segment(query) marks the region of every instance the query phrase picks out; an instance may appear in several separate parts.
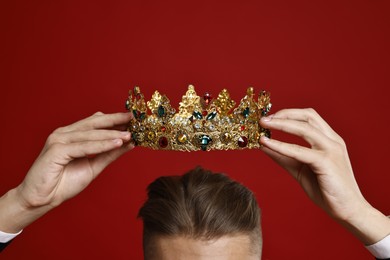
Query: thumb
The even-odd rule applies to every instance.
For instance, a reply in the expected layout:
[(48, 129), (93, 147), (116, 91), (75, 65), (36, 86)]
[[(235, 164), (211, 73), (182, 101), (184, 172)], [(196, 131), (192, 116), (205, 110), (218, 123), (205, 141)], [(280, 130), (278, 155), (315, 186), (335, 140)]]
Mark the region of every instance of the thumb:
[(294, 159), (278, 153), (274, 151), (267, 147), (263, 146), (261, 149), (262, 151), (274, 161), (288, 172), (296, 179), (298, 177), (296, 176), (297, 170), (296, 170), (301, 164), (301, 163)]
[(93, 173), (93, 178), (95, 178), (111, 163), (120, 157), (120, 156), (134, 148), (134, 146), (133, 142), (130, 142), (118, 148), (104, 153), (102, 153), (91, 159), (91, 166)]

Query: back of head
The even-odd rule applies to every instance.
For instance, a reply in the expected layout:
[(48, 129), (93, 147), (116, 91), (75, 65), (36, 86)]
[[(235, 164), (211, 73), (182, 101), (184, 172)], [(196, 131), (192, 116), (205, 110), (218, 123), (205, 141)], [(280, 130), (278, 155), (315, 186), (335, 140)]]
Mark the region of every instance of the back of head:
[(139, 215), (144, 224), (144, 248), (145, 258), (149, 259), (148, 255), (153, 253), (153, 240), (158, 237), (166, 236), (170, 237), (177, 236), (188, 237), (192, 239), (210, 240), (224, 237), (244, 234), (250, 236), (254, 253), (261, 253), (260, 211), (254, 195), (249, 189), (223, 174), (215, 173), (200, 168), (196, 168), (181, 176), (172, 176), (160, 177), (148, 186), (148, 198), (140, 210)]

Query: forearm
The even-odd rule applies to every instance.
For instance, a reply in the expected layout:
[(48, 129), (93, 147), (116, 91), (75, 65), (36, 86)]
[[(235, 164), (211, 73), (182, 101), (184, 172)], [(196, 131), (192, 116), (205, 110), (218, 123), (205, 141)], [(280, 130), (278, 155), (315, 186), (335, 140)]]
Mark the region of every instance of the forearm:
[(29, 208), (25, 207), (21, 201), (16, 188), (9, 191), (0, 198), (0, 231), (11, 233), (16, 233), (23, 229), (27, 226), (46, 213), (53, 207), (49, 206), (33, 207)]

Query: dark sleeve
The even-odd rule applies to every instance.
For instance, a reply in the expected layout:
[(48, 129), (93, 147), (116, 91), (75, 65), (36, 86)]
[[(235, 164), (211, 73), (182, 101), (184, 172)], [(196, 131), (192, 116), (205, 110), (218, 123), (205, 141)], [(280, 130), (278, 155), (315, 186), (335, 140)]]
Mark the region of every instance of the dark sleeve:
[(0, 253), (6, 246), (7, 248), (7, 245), (11, 243), (12, 240), (6, 243), (0, 243)]
[(376, 260), (390, 260), (390, 258), (382, 259), (376, 258)]

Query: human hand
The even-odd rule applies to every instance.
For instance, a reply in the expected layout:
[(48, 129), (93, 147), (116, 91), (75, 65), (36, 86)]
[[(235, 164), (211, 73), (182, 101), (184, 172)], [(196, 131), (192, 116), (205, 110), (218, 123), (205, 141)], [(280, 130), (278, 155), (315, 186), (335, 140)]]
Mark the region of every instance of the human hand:
[[(352, 232), (365, 244), (373, 244), (390, 233), (390, 221), (381, 213), (373, 208), (364, 198), (355, 179), (345, 143), (341, 137), (312, 109), (284, 109), (273, 115), (262, 118), (260, 124), (264, 127), (273, 130), (279, 130), (303, 138), (311, 147), (306, 147), (295, 144), (286, 143), (275, 139), (261, 138), (261, 142), (264, 146), (263, 151), (284, 168), (297, 180), (311, 200), (324, 210), (332, 217)], [(376, 223), (370, 225), (367, 221)]]
[(125, 129), (125, 125), (129, 122), (132, 117), (131, 113), (104, 114), (99, 112), (91, 116), (68, 126), (56, 129), (48, 138), (42, 151), (30, 169), (22, 183), (16, 188), (7, 193), (0, 201), (0, 208), (2, 213), (0, 217), (0, 230), (8, 232), (17, 232), (48, 211), (81, 192), (100, 174), (105, 167), (134, 146), (130, 141), (130, 133), (126, 131), (114, 130), (112, 129)]

